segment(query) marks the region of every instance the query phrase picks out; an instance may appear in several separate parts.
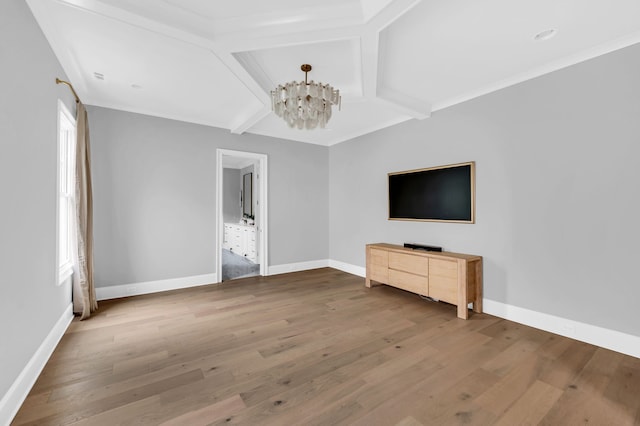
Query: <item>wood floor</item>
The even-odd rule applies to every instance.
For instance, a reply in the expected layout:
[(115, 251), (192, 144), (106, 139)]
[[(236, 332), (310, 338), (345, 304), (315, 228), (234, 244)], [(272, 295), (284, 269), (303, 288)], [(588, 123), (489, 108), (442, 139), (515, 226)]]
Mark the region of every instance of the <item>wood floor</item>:
[(234, 424), (253, 425), (451, 425), (460, 424), (627, 425), (640, 424), (640, 360), (484, 314), (473, 314), (468, 321), (457, 319), (455, 306), (426, 301), (415, 295), (385, 286), (366, 289), (362, 278), (327, 268), (270, 277), (255, 277), (214, 285), (104, 302), (91, 320), (72, 323), (14, 421), (18, 425), (80, 424), (85, 425), (147, 424), (180, 425)]

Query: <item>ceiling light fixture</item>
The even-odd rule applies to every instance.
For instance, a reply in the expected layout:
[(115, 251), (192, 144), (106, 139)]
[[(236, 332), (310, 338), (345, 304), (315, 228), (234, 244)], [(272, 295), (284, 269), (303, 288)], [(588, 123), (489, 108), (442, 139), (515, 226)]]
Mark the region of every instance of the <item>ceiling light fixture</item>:
[(313, 129), (319, 126), (324, 129), (332, 114), (332, 106), (337, 104), (340, 111), (341, 105), (341, 98), (338, 90), (327, 84), (311, 82), (307, 82), (307, 73), (313, 68), (308, 64), (302, 64), (301, 69), (305, 74), (305, 80), (301, 82), (292, 82), (281, 85), (271, 92), (272, 109), (278, 116), (283, 118), (290, 127)]
[(555, 29), (549, 29), (539, 33), (534, 36), (534, 40), (537, 41), (542, 41), (547, 40), (555, 36), (557, 32)]

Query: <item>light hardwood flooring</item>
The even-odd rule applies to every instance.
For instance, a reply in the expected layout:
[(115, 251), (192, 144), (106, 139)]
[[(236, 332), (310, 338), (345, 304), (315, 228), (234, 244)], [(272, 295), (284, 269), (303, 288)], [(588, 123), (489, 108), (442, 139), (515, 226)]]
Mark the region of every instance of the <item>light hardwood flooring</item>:
[(237, 424), (250, 425), (449, 425), (460, 424), (627, 425), (640, 424), (640, 360), (484, 314), (473, 314), (467, 321), (456, 318), (455, 306), (425, 301), (413, 294), (385, 286), (366, 289), (362, 278), (326, 268), (270, 277), (253, 277), (221, 284), (102, 302), (96, 315), (86, 321), (72, 323), (16, 417), (15, 425), (77, 424), (82, 425), (148, 424), (179, 425)]

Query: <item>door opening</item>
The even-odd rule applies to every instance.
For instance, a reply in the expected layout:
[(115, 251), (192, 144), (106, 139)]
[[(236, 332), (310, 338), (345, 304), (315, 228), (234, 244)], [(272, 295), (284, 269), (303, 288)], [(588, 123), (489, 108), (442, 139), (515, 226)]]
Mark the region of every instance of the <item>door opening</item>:
[(268, 268), (267, 237), (267, 156), (263, 154), (218, 149), (216, 165), (217, 169), (216, 198), (216, 269), (218, 282), (255, 275), (267, 275)]

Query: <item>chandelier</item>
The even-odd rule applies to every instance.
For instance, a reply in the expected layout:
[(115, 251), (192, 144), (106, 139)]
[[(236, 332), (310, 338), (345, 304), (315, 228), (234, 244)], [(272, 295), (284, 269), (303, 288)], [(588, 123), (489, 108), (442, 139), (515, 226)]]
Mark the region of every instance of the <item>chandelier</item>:
[(302, 64), (301, 69), (305, 74), (305, 80), (301, 82), (292, 82), (281, 85), (271, 92), (272, 110), (286, 121), (291, 128), (296, 127), (300, 129), (315, 129), (318, 125), (323, 129), (331, 118), (333, 105), (338, 105), (339, 110), (341, 106), (341, 98), (338, 90), (327, 84), (307, 82), (307, 73), (313, 68), (308, 64)]

